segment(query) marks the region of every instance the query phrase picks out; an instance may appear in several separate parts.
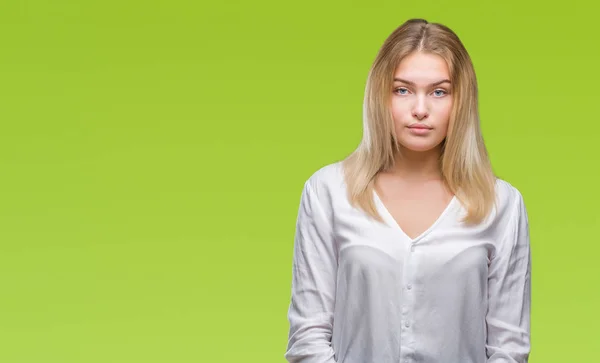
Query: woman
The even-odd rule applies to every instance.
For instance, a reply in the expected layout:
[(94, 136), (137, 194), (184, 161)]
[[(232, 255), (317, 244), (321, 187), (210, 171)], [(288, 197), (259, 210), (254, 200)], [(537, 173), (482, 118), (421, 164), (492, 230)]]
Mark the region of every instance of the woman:
[(286, 360), (297, 363), (523, 363), (528, 361), (530, 350), (530, 285), (531, 263), (528, 220), (522, 194), (513, 186), (493, 174), (479, 125), (476, 77), (469, 55), (455, 33), (445, 26), (420, 19), (411, 19), (395, 30), (383, 44), (369, 73), (364, 100), (364, 134), (360, 146), (345, 159), (320, 168), (305, 182), (300, 201), (294, 244), (292, 291), (288, 314), (290, 326)]

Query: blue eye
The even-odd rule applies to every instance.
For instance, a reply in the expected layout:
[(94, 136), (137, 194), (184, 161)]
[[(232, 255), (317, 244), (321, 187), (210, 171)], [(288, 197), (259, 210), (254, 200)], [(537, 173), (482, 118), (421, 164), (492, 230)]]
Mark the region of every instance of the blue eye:
[(444, 90), (438, 89), (440, 90), (435, 90), (434, 93), (436, 92), (440, 92), (444, 93), (440, 95), (441, 94), (436, 94), (439, 96), (443, 96), (441, 95), (446, 94), (448, 93)]
[[(398, 88), (395, 90), (398, 94), (398, 91), (409, 91), (405, 88)], [(407, 93), (399, 93), (403, 95)]]

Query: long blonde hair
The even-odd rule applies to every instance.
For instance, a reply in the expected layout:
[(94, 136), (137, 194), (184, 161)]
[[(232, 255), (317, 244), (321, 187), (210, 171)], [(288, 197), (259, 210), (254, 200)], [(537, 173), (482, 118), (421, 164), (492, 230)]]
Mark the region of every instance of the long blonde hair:
[(425, 52), (441, 56), (447, 63), (451, 79), (453, 102), (446, 138), (442, 142), (442, 152), (440, 160), (441, 173), (444, 182), (466, 209), (467, 213), (462, 221), (471, 224), (479, 223), (488, 216), (496, 201), (495, 194), (496, 177), (492, 169), (482, 135), (479, 122), (477, 80), (470, 56), (456, 34), (450, 28), (438, 23), (430, 23), (423, 19), (410, 19), (391, 33), (380, 49), (369, 72), (366, 84), (363, 108), (363, 137), (360, 146), (342, 161), (349, 202), (354, 206), (359, 207), (377, 220), (383, 222), (374, 204), (373, 193), (375, 177), (380, 171), (392, 169), (395, 162), (395, 152), (399, 152), (390, 106), (391, 92), (393, 85), (393, 75), (397, 67), (406, 56), (417, 51)]

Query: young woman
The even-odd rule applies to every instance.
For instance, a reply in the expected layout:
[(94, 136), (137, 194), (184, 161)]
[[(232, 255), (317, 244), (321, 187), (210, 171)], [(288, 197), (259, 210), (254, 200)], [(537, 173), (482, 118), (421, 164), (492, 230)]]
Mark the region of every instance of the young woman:
[(479, 125), (476, 77), (470, 57), (458, 37), (447, 26), (412, 18), (395, 30), (383, 44), (369, 73), (364, 100), (364, 133), (360, 146), (345, 159), (319, 168), (305, 183), (301, 196), (294, 242), (292, 291), (288, 314), (290, 326), (286, 361), (297, 363), (526, 363), (530, 353), (531, 262), (528, 219), (522, 195), (513, 185), (495, 176), (489, 161)]

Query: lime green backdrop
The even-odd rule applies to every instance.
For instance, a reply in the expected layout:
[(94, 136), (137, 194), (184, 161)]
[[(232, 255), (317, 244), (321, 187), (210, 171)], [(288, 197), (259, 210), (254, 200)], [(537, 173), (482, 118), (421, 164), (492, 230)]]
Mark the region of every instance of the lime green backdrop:
[(482, 127), (496, 172), (522, 191), (529, 211), (533, 257), (532, 363), (597, 362), (600, 355), (599, 216), (598, 85), (599, 78), (598, 9), (579, 0), (562, 3), (513, 1), (335, 1), (323, 2), (235, 1), (222, 3), (198, 1), (4, 1), (0, 2), (0, 127), (0, 362), (26, 363), (282, 362), (287, 342), (293, 237), (302, 183), (321, 166), (343, 158), (357, 146), (362, 134), (362, 98), (368, 69), (384, 39), (407, 18), (418, 17), (446, 24), (458, 33), (472, 56), (479, 81)]

